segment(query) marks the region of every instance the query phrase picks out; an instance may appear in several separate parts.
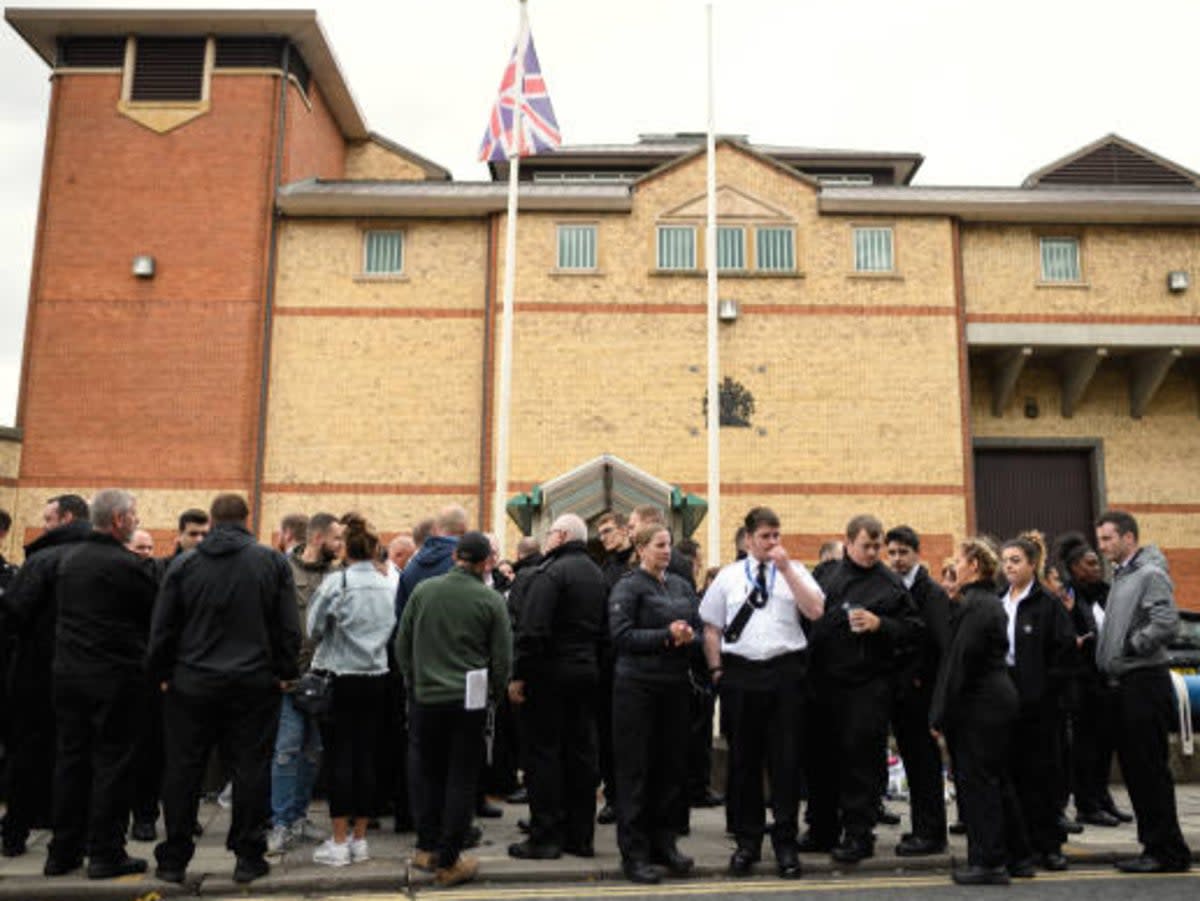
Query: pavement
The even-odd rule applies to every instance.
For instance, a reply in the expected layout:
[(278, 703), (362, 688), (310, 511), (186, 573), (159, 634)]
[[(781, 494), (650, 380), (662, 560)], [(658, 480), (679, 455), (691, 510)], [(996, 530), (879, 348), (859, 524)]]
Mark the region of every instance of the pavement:
[[(272, 858), (272, 873), (246, 887), (233, 883), (234, 856), (223, 847), (230, 812), (208, 801), (200, 806), (200, 821), (205, 827), (183, 887), (153, 878), (153, 843), (129, 842), (128, 853), (149, 859), (150, 873), (113, 880), (89, 881), (82, 870), (52, 879), (41, 876), (49, 833), (37, 832), (30, 838), (28, 854), (15, 858), (0, 858), (0, 899), (68, 901), (77, 898), (140, 901), (182, 896), (345, 895), (362, 892), (412, 892), (430, 885), (431, 876), (408, 865), (414, 846), (414, 834), (393, 834), (390, 819), (384, 818), (381, 829), (369, 832), (371, 860), (336, 869), (312, 863), (313, 844), (302, 845), (283, 856)], [(527, 806), (502, 804), (502, 818), (478, 821), (485, 833), (481, 846), (470, 852), (480, 859), (479, 889), (491, 884), (584, 883), (622, 879), (613, 826), (596, 826), (596, 857), (588, 859), (566, 856), (552, 861), (522, 861), (507, 856), (507, 845), (522, 839), (516, 820), (529, 814)], [(908, 824), (907, 803), (890, 800), (888, 807), (902, 816), (902, 825), (877, 828), (877, 856), (850, 867), (833, 863), (828, 855), (801, 855), (805, 873), (824, 877), (853, 874), (888, 876), (922, 873), (948, 873), (954, 858), (965, 858), (965, 838), (952, 836), (948, 853), (920, 858), (898, 858), (892, 851)], [(733, 843), (724, 834), (724, 808), (693, 809), (691, 834), (680, 841), (681, 850), (696, 859), (695, 877), (723, 878)], [(1111, 828), (1089, 827), (1072, 837), (1063, 850), (1076, 868), (1100, 866), (1140, 852), (1134, 824)], [(1200, 784), (1177, 785), (1177, 799), (1182, 830), (1196, 858), (1200, 858)], [(764, 861), (756, 867), (756, 875), (774, 877), (769, 841), (764, 842)], [(320, 826), (328, 827), (327, 808), (315, 802), (309, 817)], [(1131, 808), (1120, 785), (1112, 788), (1121, 809)]]

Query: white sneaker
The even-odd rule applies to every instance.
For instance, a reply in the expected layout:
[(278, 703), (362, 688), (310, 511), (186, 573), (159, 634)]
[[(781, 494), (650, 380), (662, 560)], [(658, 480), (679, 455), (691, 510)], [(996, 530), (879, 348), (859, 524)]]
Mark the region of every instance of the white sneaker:
[(337, 843), (332, 839), (328, 839), (320, 844), (313, 853), (313, 862), (320, 864), (338, 867), (350, 865), (351, 859), (350, 842)]
[(294, 841), (291, 830), (286, 826), (278, 824), (273, 826), (268, 835), (267, 842), (268, 847), (266, 852), (270, 855), (282, 855), (292, 847)]
[(218, 805), (223, 809), (231, 809), (233, 797), (233, 787), (231, 781), (226, 784), (218, 795), (217, 800)]
[(320, 843), (330, 837), (328, 833), (318, 827), (305, 817), (291, 824), (290, 828), (293, 839), (297, 841)]
[(351, 862), (356, 863), (370, 860), (369, 847), (366, 837), (359, 839), (351, 838), (348, 842)]

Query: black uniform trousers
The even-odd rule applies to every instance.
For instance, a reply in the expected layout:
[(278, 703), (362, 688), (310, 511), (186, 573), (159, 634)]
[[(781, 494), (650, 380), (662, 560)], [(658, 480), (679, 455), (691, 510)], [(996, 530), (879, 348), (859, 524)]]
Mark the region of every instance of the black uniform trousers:
[(439, 868), (453, 867), (461, 852), (475, 810), (477, 782), (483, 759), (483, 733), (486, 717), (485, 710), (465, 710), (461, 702), (445, 704), (414, 704), (411, 709), (410, 738), (420, 764), (421, 791), (416, 820), (418, 849), (436, 853)]
[(1117, 722), (1117, 755), (1135, 814), (1139, 841), (1147, 854), (1169, 865), (1182, 865), (1190, 860), (1190, 851), (1181, 833), (1177, 815), (1174, 783), (1168, 765), (1168, 736), (1176, 717), (1172, 686), (1166, 668), (1136, 669), (1120, 677), (1114, 693), (1114, 705)]
[(617, 829), (618, 844), (623, 860), (648, 862), (653, 854), (674, 846), (680, 823), (681, 810), (686, 814), (687, 751), (690, 685), (686, 682), (659, 681), (619, 675), (615, 677), (612, 701), (614, 734), (619, 737), (612, 746), (616, 777)]
[(164, 697), (164, 726), (166, 770), (162, 791), (166, 840), (156, 847), (157, 863), (169, 869), (185, 869), (194, 852), (193, 828), (206, 767), (214, 747), (218, 747), (221, 759), (231, 768), (234, 807), (225, 846), (240, 859), (252, 861), (262, 858), (266, 850), (266, 830), (270, 820), (270, 768), (280, 709), (280, 692), (276, 685), (262, 686), (233, 685), (204, 695), (182, 693), (173, 687)]
[(731, 750), (726, 802), (728, 823), (739, 847), (758, 855), (765, 832), (763, 770), (765, 765), (771, 788), (770, 804), (775, 818), (771, 836), (776, 853), (794, 848), (797, 839), (801, 753), (805, 726), (806, 687), (805, 683), (806, 653), (798, 652), (760, 662), (723, 655), (724, 671), (718, 687)]
[(598, 782), (598, 765), (595, 705), (598, 687), (596, 678), (550, 676), (526, 685), (526, 699), (522, 716), (527, 752), (526, 786), (530, 805), (530, 840), (537, 845), (585, 847), (593, 845), (596, 789)]
[(51, 680), (45, 679), (28, 682), (14, 679), (9, 682), (9, 708), (11, 719), (8, 725), (9, 738), (7, 748), (5, 790), (6, 808), (0, 831), (4, 845), (10, 847), (24, 846), (31, 829), (48, 827), (52, 821), (52, 799), (57, 738)]
[(1033, 708), (1022, 708), (1013, 727), (1013, 735), (1009, 748), (1010, 771), (1021, 809), (1030, 844), (1035, 852), (1043, 854), (1059, 853), (1066, 836), (1060, 823), (1059, 750), (1060, 729), (1059, 722), (1060, 713), (1050, 702)]
[(812, 839), (823, 844), (833, 844), (844, 831), (845, 838), (872, 844), (878, 803), (881, 790), (881, 754), (886, 745), (893, 689), (888, 678), (880, 677), (858, 684), (827, 683), (819, 690), (818, 711), (809, 733), (815, 747), (808, 755), (809, 823)]
[(892, 729), (904, 767), (909, 789), (912, 834), (918, 838), (940, 843), (946, 842), (947, 828), (942, 760), (939, 747), (929, 730), (928, 721), (932, 686), (923, 685), (918, 687), (906, 686), (896, 697), (892, 715)]
[(1084, 815), (1112, 808), (1114, 804), (1108, 785), (1114, 749), (1114, 693), (1095, 678), (1084, 682), (1081, 686), (1079, 706), (1072, 719), (1070, 767), (1071, 771), (1071, 784), (1077, 814)]
[(134, 777), (132, 808), (132, 818), (135, 823), (156, 824), (160, 813), (160, 798), (164, 766), (163, 699), (161, 689), (143, 680), (142, 700), (145, 712), (144, 725), (136, 748), (133, 767)]
[(144, 678), (139, 674), (112, 673), (103, 677), (54, 677), (54, 701), (57, 720), (57, 745), (53, 815), (54, 835), (48, 850), (49, 858), (67, 863), (78, 859), (85, 853), (94, 862), (112, 862), (124, 857), (126, 823), (132, 798), (134, 753), (142, 728)]
[(689, 800), (703, 800), (710, 789), (712, 764), (713, 723), (715, 703), (715, 696), (709, 691), (692, 687), (689, 692), (689, 711), (687, 753), (687, 796)]
[(1009, 758), (1013, 723), (984, 716), (961, 721), (947, 730), (946, 739), (954, 747), (953, 760), (959, 814), (967, 830), (969, 864), (974, 866), (997, 867), (1024, 861), (1030, 854), (1019, 802), (1011, 779)]
[(381, 715), (385, 713), (388, 683), (387, 674), (379, 675), (339, 675), (335, 677), (330, 715), (323, 736), (329, 769), (329, 808), (331, 817), (370, 817), (376, 804), (376, 778), (375, 759)]
[(615, 805), (617, 796), (614, 751), (614, 669), (615, 661), (602, 653), (600, 661), (600, 676), (597, 694), (596, 715), (599, 776), (602, 782), (605, 802), (610, 805)]

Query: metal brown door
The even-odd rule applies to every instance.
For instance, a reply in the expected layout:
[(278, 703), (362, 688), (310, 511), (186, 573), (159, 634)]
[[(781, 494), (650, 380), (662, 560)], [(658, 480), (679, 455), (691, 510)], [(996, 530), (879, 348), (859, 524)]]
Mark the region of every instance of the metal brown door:
[(1026, 530), (1036, 528), (1046, 534), (1048, 547), (1059, 534), (1068, 531), (1080, 531), (1093, 543), (1093, 524), (1098, 512), (1095, 507), (1094, 451), (1084, 449), (976, 448), (975, 455), (976, 518), (978, 532), (1006, 540)]

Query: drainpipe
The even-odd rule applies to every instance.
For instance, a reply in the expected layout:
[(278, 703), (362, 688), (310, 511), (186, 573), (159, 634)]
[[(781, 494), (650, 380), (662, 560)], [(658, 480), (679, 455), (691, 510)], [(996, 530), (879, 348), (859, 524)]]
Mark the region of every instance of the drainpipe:
[(285, 143), (286, 109), (290, 63), (291, 43), (287, 42), (284, 46), (277, 118), (277, 135), (271, 193), (271, 213), (262, 340), (262, 359), (259, 391), (257, 435), (252, 504), (252, 533), (258, 536), (262, 518), (261, 514), (265, 459), (268, 401), (273, 323), (273, 309), (278, 252), (278, 235), (281, 219), (276, 202), (277, 192), (282, 182), (282, 165)]

